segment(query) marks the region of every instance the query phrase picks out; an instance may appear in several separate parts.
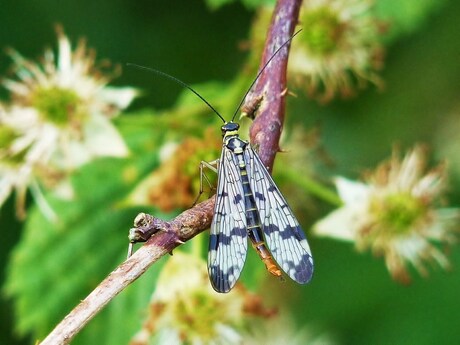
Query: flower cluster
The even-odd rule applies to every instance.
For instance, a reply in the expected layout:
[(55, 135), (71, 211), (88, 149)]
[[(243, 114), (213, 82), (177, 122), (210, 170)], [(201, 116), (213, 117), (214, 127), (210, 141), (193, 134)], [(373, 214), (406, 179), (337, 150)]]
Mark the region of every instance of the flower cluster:
[(354, 242), (358, 250), (370, 250), (375, 254), (384, 256), (388, 270), (396, 280), (406, 283), (410, 281), (407, 264), (411, 264), (423, 275), (427, 274), (426, 263), (434, 261), (444, 268), (448, 268), (449, 263), (446, 257), (436, 244), (452, 244), (455, 240), (455, 234), (460, 214), (458, 209), (439, 207), (445, 187), (445, 170), (442, 165), (426, 173), (425, 154), (423, 148), (418, 146), (407, 154), (401, 162), (396, 153), (392, 158), (378, 167), (375, 172), (367, 176), (364, 183), (338, 178), (336, 184), (343, 206), (335, 211), (315, 225), (316, 234)]
[(176, 251), (163, 268), (157, 282), (156, 288), (150, 303), (150, 311), (141, 329), (130, 342), (131, 345), (164, 344), (278, 344), (286, 343), (293, 344), (335, 344), (334, 338), (327, 334), (312, 333), (309, 328), (298, 329), (285, 313), (279, 313), (276, 308), (267, 308), (263, 300), (260, 296), (250, 292), (239, 282), (229, 295), (215, 292), (210, 285), (205, 261), (193, 255)]
[(240, 333), (244, 328), (243, 318), (252, 314), (264, 318), (269, 318), (275, 315), (276, 311), (264, 307), (260, 298), (240, 286), (235, 289), (232, 294), (219, 294), (212, 289), (205, 269), (206, 264), (203, 260), (188, 254), (177, 252), (171, 257), (166, 265), (162, 270), (150, 306), (150, 314), (144, 324), (142, 330), (137, 333), (131, 343), (136, 345), (153, 343), (160, 344), (200, 344), (211, 343), (240, 344), (242, 339)]
[(304, 2), (301, 11), (300, 20), (303, 30), (302, 34), (292, 42), (289, 66), (289, 71), (292, 79), (305, 88), (309, 95), (323, 102), (327, 102), (339, 94), (344, 97), (353, 95), (356, 88), (363, 88), (369, 82), (382, 87), (382, 82), (376, 71), (381, 68), (383, 59), (383, 47), (379, 40), (381, 31), (379, 23), (372, 13), (372, 3), (367, 0), (311, 0)]
[(29, 187), (38, 200), (43, 200), (40, 196), (39, 184), (54, 186), (71, 171), (99, 156), (123, 157), (129, 152), (122, 138), (110, 120), (131, 103), (138, 92), (132, 88), (116, 88), (107, 86), (111, 77), (104, 75), (95, 65), (95, 53), (87, 49), (84, 41), (81, 41), (73, 52), (69, 40), (64, 34), (61, 28), (58, 28), (58, 51), (56, 55), (52, 50), (46, 50), (41, 64), (29, 60), (10, 49), (9, 54), (13, 60), (16, 78), (4, 79), (1, 84), (10, 92), (10, 102), (0, 106), (0, 206), (15, 189), (18, 202), (17, 207), (18, 215), (24, 216), (24, 200), (26, 191)]
[[(191, 207), (199, 194), (200, 190), (199, 181), (197, 178), (199, 172), (198, 168), (200, 160), (213, 161), (218, 157), (222, 142), (215, 129), (210, 127), (204, 132), (204, 138), (199, 138), (191, 137), (186, 139), (181, 143), (167, 142), (160, 150), (160, 154), (161, 166), (146, 178), (133, 192), (129, 198), (132, 203), (141, 205), (152, 204), (159, 208), (165, 212), (169, 212), (175, 209)], [(203, 181), (203, 188), (212, 188), (216, 179), (216, 173), (208, 174), (207, 181)], [(207, 187), (206, 182), (213, 183)]]

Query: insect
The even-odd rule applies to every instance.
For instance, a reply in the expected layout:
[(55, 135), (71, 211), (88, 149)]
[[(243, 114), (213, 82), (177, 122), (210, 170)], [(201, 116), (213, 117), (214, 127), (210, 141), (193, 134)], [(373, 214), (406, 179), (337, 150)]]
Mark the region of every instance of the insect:
[(280, 46), (262, 68), (246, 93), (234, 114), (232, 120), (227, 122), (206, 100), (188, 85), (164, 72), (151, 70), (169, 78), (188, 88), (207, 104), (224, 122), (222, 127), (223, 145), (220, 159), (215, 162), (218, 169), (214, 169), (212, 163), (203, 162), (200, 166), (200, 181), (203, 182), (203, 167), (206, 166), (218, 172), (218, 181), (215, 208), (210, 230), (210, 237), (208, 257), (208, 271), (212, 287), (218, 292), (225, 293), (232, 289), (240, 276), (245, 262), (249, 240), (270, 273), (278, 277), (282, 276), (280, 268), (293, 280), (301, 284), (309, 283), (313, 273), (313, 261), (310, 249), (303, 231), (288, 204), (257, 154), (248, 142), (239, 138), (239, 126), (234, 119), (245, 98), (260, 75), (276, 55), (299, 31)]

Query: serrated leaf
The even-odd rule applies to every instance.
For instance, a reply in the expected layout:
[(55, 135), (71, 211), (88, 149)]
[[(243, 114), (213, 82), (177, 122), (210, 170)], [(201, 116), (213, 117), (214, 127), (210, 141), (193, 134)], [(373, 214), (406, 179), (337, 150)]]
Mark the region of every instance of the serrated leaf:
[[(14, 296), (18, 330), (22, 333), (32, 333), (34, 337), (41, 338), (102, 280), (111, 271), (125, 258), (127, 245), (127, 231), (132, 225), (133, 218), (142, 209), (126, 208), (120, 207), (121, 202), (137, 182), (158, 165), (158, 150), (150, 149), (162, 143), (163, 131), (154, 126), (154, 117), (132, 115), (129, 122), (119, 124), (133, 154), (127, 159), (104, 158), (84, 166), (72, 179), (75, 190), (75, 199), (69, 202), (47, 196), (49, 202), (59, 217), (58, 223), (50, 223), (35, 206), (30, 212), (25, 227), (23, 239), (13, 253), (8, 269), (8, 275), (5, 289), (8, 295)], [(120, 301), (109, 305), (104, 315), (91, 323), (82, 339), (98, 337), (100, 341), (91, 343), (105, 343), (106, 338), (113, 335), (114, 329), (122, 328), (119, 333), (126, 332), (126, 336), (114, 337), (112, 344), (124, 344), (133, 332), (139, 327), (140, 317), (140, 309), (143, 303), (147, 304), (156, 278), (151, 276), (148, 281), (152, 287), (145, 291), (140, 291), (143, 287), (143, 283), (139, 283), (120, 296)], [(128, 304), (125, 317), (133, 317), (138, 319), (124, 322), (122, 316), (110, 310)], [(116, 324), (111, 323), (107, 320), (115, 320)], [(127, 303), (134, 299), (136, 303)]]
[(169, 258), (164, 257), (147, 271), (142, 277), (132, 284), (118, 296), (93, 320), (88, 325), (75, 339), (71, 344), (127, 344), (132, 337), (141, 327), (148, 306), (159, 275), (165, 263)]

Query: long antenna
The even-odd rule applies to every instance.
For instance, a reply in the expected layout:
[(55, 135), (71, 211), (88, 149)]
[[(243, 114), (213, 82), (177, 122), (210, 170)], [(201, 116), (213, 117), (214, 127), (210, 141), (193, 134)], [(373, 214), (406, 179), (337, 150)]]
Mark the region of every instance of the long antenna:
[(179, 84), (188, 89), (201, 99), (224, 123), (226, 122), (222, 115), (202, 96), (190, 86), (184, 82), (179, 79), (159, 70), (131, 63), (127, 63), (127, 66), (133, 67), (151, 72), (167, 78)]
[(296, 35), (302, 31), (302, 29), (300, 29), (296, 32), (286, 41), (277, 49), (265, 64), (261, 70), (259, 72), (242, 98), (239, 104), (234, 113), (231, 121), (233, 122), (233, 121), (235, 117), (242, 105), (245, 100), (246, 96), (247, 96), (258, 79), (269, 64), (281, 49), (287, 45)]

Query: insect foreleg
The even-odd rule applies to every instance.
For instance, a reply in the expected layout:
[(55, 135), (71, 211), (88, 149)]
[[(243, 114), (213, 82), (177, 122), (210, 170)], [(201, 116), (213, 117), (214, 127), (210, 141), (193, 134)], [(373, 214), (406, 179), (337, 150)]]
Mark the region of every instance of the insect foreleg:
[(213, 188), (214, 189), (209, 179), (205, 173), (203, 168), (207, 168), (211, 170), (216, 173), (217, 173), (218, 163), (219, 165), (219, 159), (217, 159), (211, 162), (201, 161), (199, 166), (200, 184), (200, 188), (199, 193), (195, 200), (193, 204), (193, 206), (197, 203), (204, 191), (203, 185), (203, 181), (204, 179), (212, 191)]

